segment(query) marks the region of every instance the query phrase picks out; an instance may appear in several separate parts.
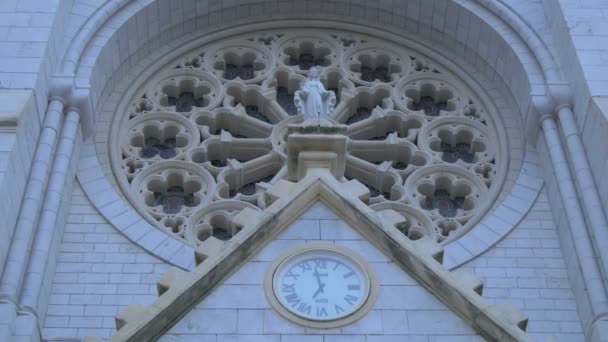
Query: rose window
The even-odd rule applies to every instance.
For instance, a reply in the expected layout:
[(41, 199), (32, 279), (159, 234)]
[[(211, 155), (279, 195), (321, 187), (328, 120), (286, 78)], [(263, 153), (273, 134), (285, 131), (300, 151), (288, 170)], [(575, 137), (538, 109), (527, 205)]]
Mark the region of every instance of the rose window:
[(159, 228), (182, 238), (190, 244), (198, 244), (210, 238), (229, 240), (239, 232), (230, 219), (245, 208), (262, 210), (268, 206), (266, 190), (287, 175), (286, 158), (287, 125), (303, 121), (294, 103), (294, 94), (304, 83), (311, 67), (321, 68), (320, 82), (337, 96), (333, 120), (347, 126), (348, 150), (344, 181), (355, 178), (370, 190), (369, 206), (376, 210), (394, 209), (406, 219), (398, 229), (412, 241), (427, 235), (445, 244), (468, 230), (491, 205), (490, 195), (502, 187), (505, 172), (498, 172), (506, 163), (502, 156), (494, 117), (466, 84), (431, 59), (381, 39), (337, 32), (326, 34), (295, 30), (289, 33), (262, 32), (205, 45), (172, 62), (150, 79), (115, 123), (121, 131), (120, 148), (113, 152), (112, 161), (124, 193), (144, 217)]

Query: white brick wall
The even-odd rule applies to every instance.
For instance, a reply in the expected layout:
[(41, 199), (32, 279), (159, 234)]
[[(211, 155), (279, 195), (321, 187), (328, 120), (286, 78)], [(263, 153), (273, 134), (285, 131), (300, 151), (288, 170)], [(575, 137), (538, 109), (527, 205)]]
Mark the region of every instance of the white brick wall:
[[(608, 98), (604, 97), (596, 97), (592, 99), (589, 107), (587, 116), (582, 129), (583, 134), (582, 136), (585, 147), (592, 153), (587, 153), (591, 167), (602, 202), (604, 208), (608, 212), (608, 177), (605, 177), (605, 172), (608, 168), (608, 149), (602, 147), (608, 142)], [(606, 60), (608, 65), (608, 45), (607, 47)]]
[(166, 270), (168, 266), (131, 243), (109, 224), (103, 218), (89, 202), (77, 182), (74, 186), (72, 203), (59, 252), (58, 261), (52, 287), (43, 334), (45, 338), (56, 339), (74, 337), (82, 337), (92, 335), (107, 339), (115, 330), (114, 317), (120, 309), (133, 302), (150, 303), (156, 298), (156, 282), (159, 275)]
[[(603, 96), (608, 94), (608, 66), (606, 66), (608, 41), (608, 3), (604, 0), (551, 0), (545, 8), (558, 5), (562, 12), (568, 30), (558, 31), (562, 35), (566, 34), (563, 41), (555, 43), (568, 48), (569, 53), (561, 55), (563, 61), (567, 58), (576, 58), (578, 63), (575, 67), (563, 70), (574, 82), (579, 76), (587, 82), (589, 96)], [(562, 23), (557, 23), (562, 18), (552, 18), (556, 26)], [(585, 103), (589, 99), (582, 99)]]
[(33, 89), (36, 94), (37, 110), (41, 122), (45, 112), (49, 88), (49, 80), (58, 65), (58, 61), (63, 55), (64, 50), (61, 45), (68, 10), (71, 6), (73, 0), (48, 1), (30, 0), (3, 0), (0, 4), (0, 86), (4, 88), (25, 89)]
[(37, 118), (35, 99), (32, 91), (26, 90), (16, 90), (0, 89), (0, 116), (6, 115), (18, 117), (18, 126), (0, 127), (0, 193), (11, 195), (0, 196), (0, 236), (4, 237), (0, 241), (0, 275), (4, 267), (9, 248), (9, 244), (13, 236), (21, 202), (24, 195), (28, 174), (25, 170), (29, 170), (33, 159), (40, 130), (40, 123)]
[(564, 257), (560, 248), (560, 242), (547, 196), (546, 190), (543, 190), (532, 209), (515, 230), (488, 252), (463, 266), (472, 269), (484, 282), (483, 296), (495, 303), (510, 301), (529, 316), (528, 332), (540, 342), (551, 336), (557, 341), (571, 342), (584, 340), (575, 300), (569, 280)]
[[(410, 341), (474, 341), (471, 330), (405, 273), (392, 264), (379, 252), (356, 234), (327, 209), (316, 204), (289, 228), (226, 281), (164, 337), (162, 341), (256, 341), (332, 341), (339, 337), (331, 334), (349, 334), (349, 341), (393, 341), (399, 336)], [(85, 196), (80, 187), (76, 185), (60, 252), (43, 333), (45, 338), (65, 338), (90, 335), (108, 338), (114, 331), (114, 316), (123, 307), (132, 302), (151, 303), (156, 297), (156, 279), (168, 266), (130, 243), (99, 215)], [(372, 264), (382, 284), (381, 293), (373, 310), (362, 320), (347, 327), (325, 331), (306, 329), (286, 321), (275, 314), (267, 302), (261, 288), (262, 278), (267, 266), (283, 249), (308, 241), (321, 239), (333, 241), (362, 253)], [(552, 336), (558, 341), (584, 341), (557, 234), (544, 190), (532, 210), (512, 233), (491, 250), (464, 266), (473, 269), (485, 282), (484, 296), (491, 302), (512, 302), (530, 316), (529, 332), (539, 340)], [(253, 321), (257, 324), (244, 324)]]

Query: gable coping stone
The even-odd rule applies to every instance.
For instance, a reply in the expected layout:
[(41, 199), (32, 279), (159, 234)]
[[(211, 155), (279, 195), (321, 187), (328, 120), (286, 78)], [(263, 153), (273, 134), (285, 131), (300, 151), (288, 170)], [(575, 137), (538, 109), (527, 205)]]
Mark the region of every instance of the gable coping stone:
[[(240, 231), (229, 242), (210, 237), (195, 250), (196, 267), (191, 273), (173, 267), (160, 277), (158, 284), (159, 297), (152, 305), (131, 304), (116, 316), (117, 333), (110, 340), (114, 342), (139, 341), (149, 341), (157, 339), (212, 291), (223, 280), (270, 241), (319, 198), (373, 244), (393, 259), (400, 267), (411, 275), (424, 287), (436, 296), (468, 323), (481, 335), (493, 341), (533, 341), (526, 333), (527, 317), (512, 305), (490, 305), (481, 295), (483, 287), (481, 281), (471, 272), (459, 270), (450, 272), (442, 265), (443, 247), (427, 237), (413, 241), (403, 234), (394, 226), (402, 222), (404, 217), (392, 210), (375, 211), (363, 202), (369, 198), (368, 190), (356, 180), (342, 183), (335, 179), (328, 171), (315, 170), (297, 183), (282, 180), (270, 188), (267, 195), (270, 205), (263, 212), (246, 208), (234, 217), (233, 223)], [(94, 338), (86, 338), (88, 342), (98, 341)]]

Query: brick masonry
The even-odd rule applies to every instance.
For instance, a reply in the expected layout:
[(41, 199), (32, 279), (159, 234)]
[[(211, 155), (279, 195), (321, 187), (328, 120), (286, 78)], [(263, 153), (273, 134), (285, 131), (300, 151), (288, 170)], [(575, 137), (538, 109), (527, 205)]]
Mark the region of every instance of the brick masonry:
[(485, 254), (463, 266), (472, 269), (484, 282), (484, 297), (495, 303), (510, 302), (514, 304), (529, 316), (528, 332), (540, 342), (551, 336), (557, 341), (585, 341), (577, 312), (576, 302), (569, 283), (565, 260), (562, 254), (557, 230), (545, 191), (543, 190), (532, 209), (514, 231)]
[(75, 337), (83, 337), (91, 335), (107, 338), (115, 331), (114, 316), (131, 302), (152, 303), (156, 297), (156, 283), (159, 275), (165, 271), (169, 266), (135, 246), (110, 225), (105, 220), (90, 203), (79, 186), (74, 186), (72, 205), (68, 217), (62, 242), (59, 250), (58, 261), (47, 312), (47, 318), (44, 324), (44, 336), (49, 339), (57, 339)]
[[(169, 332), (161, 341), (336, 341), (348, 334), (351, 340), (372, 341), (402, 340), (415, 341), (474, 341), (479, 340), (466, 324), (377, 250), (354, 232), (323, 205), (317, 204), (228, 279)], [(105, 221), (88, 200), (80, 187), (75, 187), (68, 222), (60, 249), (59, 259), (43, 333), (46, 338), (55, 339), (92, 335), (106, 338), (114, 332), (114, 315), (130, 302), (151, 303), (156, 297), (156, 279), (169, 266), (132, 244)], [(493, 302), (511, 302), (530, 316), (529, 331), (538, 341), (551, 336), (557, 341), (584, 341), (557, 234), (544, 190), (532, 209), (510, 235), (490, 250), (462, 267), (472, 268), (485, 282), (484, 297)], [(372, 311), (357, 323), (338, 329), (319, 331), (303, 328), (281, 318), (271, 309), (264, 296), (261, 285), (266, 266), (285, 248), (314, 240), (328, 240), (358, 251), (373, 265), (382, 286), (378, 300)]]

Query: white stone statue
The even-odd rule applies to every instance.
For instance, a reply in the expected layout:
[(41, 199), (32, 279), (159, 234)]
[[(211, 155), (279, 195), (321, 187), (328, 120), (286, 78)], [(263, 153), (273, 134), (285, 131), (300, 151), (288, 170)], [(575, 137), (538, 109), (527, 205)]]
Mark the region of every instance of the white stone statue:
[(304, 118), (304, 124), (312, 124), (316, 126), (327, 125), (333, 125), (333, 120), (330, 118), (335, 109), (336, 99), (335, 92), (326, 90), (319, 78), (321, 71), (319, 67), (313, 66), (309, 71), (308, 79), (294, 95), (294, 102), (299, 114), (303, 114)]

